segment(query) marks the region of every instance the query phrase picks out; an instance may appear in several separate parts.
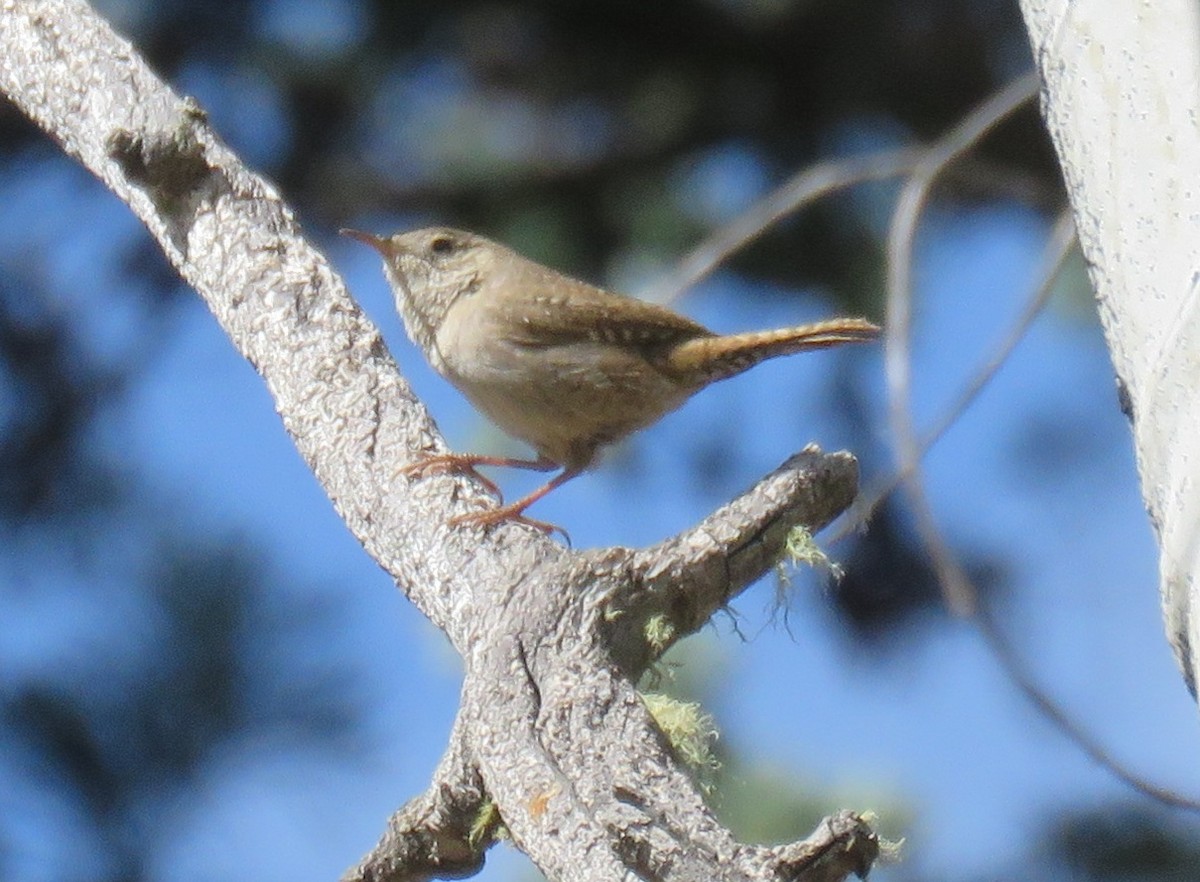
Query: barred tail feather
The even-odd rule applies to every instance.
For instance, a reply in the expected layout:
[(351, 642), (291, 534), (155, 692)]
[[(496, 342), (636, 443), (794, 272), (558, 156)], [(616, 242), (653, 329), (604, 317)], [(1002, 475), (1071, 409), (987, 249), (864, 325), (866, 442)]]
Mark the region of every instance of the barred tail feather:
[(708, 383), (734, 376), (770, 358), (848, 343), (869, 342), (878, 336), (880, 328), (867, 320), (856, 318), (839, 318), (791, 328), (718, 336), (694, 338), (678, 345), (671, 352), (668, 361), (668, 370), (682, 377), (695, 376)]

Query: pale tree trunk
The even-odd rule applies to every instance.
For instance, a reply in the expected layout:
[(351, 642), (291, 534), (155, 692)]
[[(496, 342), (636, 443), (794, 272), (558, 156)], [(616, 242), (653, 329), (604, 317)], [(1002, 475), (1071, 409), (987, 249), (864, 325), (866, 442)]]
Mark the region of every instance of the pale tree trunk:
[(862, 819), (846, 811), (826, 820), (808, 840), (772, 847), (741, 845), (714, 818), (633, 688), (638, 675), (674, 641), (702, 626), (713, 612), (773, 565), (792, 526), (820, 527), (849, 503), (857, 480), (852, 456), (805, 451), (696, 528), (651, 549), (572, 552), (523, 526), (509, 525), (488, 532), (446, 527), (450, 513), (485, 502), (485, 489), (465, 478), (396, 479), (405, 463), (444, 446), (436, 428), (399, 374), (376, 329), (362, 315), (322, 256), (301, 237), (296, 221), (270, 184), (248, 171), (213, 133), (199, 107), (171, 92), (82, 0), (4, 0), (0, 6), (0, 89), (134, 210), (181, 274), (202, 295), (233, 342), (263, 376), (289, 433), (349, 527), (409, 598), (445, 633), (465, 661), (460, 711), (445, 755), (428, 790), (397, 811), (379, 845), (346, 878), (404, 880), (471, 874), (481, 866), (496, 816), (550, 880), (838, 880), (871, 867), (879, 846)]
[(1197, 615), (1200, 563), (1200, 4), (1195, 0), (1105, 0), (1098, 2), (1023, 0), (1022, 7), (1044, 85), (1043, 108), (1065, 175), (1083, 251), (1088, 262), (1120, 388), (1122, 406), (1131, 419), (1144, 499), (1160, 543), (1160, 586), (1168, 637), (1194, 696), (1200, 649), (1200, 619)]

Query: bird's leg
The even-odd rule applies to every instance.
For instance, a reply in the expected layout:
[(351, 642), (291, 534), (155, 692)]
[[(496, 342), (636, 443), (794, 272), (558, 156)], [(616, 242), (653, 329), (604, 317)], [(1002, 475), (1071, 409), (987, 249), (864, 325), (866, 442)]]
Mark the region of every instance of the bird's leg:
[(549, 471), (558, 468), (558, 464), (544, 458), (533, 460), (473, 454), (453, 453), (445, 453), (427, 457), (405, 466), (398, 471), (399, 475), (421, 477), (432, 474), (465, 474), (470, 475), (481, 483), (502, 501), (503, 497), (499, 487), (490, 479), (478, 472), (476, 467), (482, 465), (521, 468), (539, 471)]
[(486, 527), (505, 521), (513, 521), (534, 527), (548, 534), (556, 531), (561, 533), (569, 544), (571, 539), (564, 529), (556, 525), (525, 516), (524, 512), (528, 507), (542, 498), (550, 492), (580, 474), (583, 468), (566, 468), (545, 484), (515, 502), (498, 508), (455, 516), (448, 522), (452, 525), (470, 525)]

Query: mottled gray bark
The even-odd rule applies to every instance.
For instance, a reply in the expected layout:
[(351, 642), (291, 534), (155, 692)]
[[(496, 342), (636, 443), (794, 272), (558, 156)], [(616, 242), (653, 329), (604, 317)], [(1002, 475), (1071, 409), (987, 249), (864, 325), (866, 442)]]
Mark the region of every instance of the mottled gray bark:
[[(135, 210), (183, 277), (202, 295), (233, 342), (265, 379), (286, 428), (351, 530), (412, 601), (447, 635), (466, 663), (461, 709), (448, 748), (429, 789), (396, 813), (380, 843), (346, 878), (360, 880), (406, 880), (468, 875), (481, 867), (497, 818), (551, 880), (837, 880), (869, 868), (877, 853), (877, 840), (861, 818), (846, 812), (826, 820), (808, 840), (776, 847), (741, 845), (713, 818), (632, 685), (648, 664), (773, 565), (792, 526), (821, 527), (850, 502), (857, 482), (853, 457), (806, 450), (694, 529), (654, 548), (572, 552), (519, 524), (483, 531), (445, 526), (450, 514), (485, 503), (486, 489), (464, 477), (395, 478), (402, 466), (445, 444), (397, 370), (377, 330), (364, 318), (322, 256), (302, 238), (296, 221), (269, 183), (250, 173), (214, 135), (196, 105), (175, 95), (81, 0), (7, 0), (0, 5), (0, 89)], [(656, 639), (646, 639), (646, 623), (654, 618)]]

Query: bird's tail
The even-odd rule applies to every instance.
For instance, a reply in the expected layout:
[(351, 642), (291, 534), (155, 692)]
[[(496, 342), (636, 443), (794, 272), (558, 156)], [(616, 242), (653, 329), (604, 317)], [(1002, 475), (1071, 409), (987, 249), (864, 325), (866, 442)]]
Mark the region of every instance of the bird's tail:
[(734, 376), (770, 358), (848, 343), (870, 342), (880, 334), (880, 327), (862, 318), (839, 318), (791, 328), (694, 338), (676, 346), (671, 352), (668, 361), (669, 370), (681, 376), (693, 376), (712, 382)]

